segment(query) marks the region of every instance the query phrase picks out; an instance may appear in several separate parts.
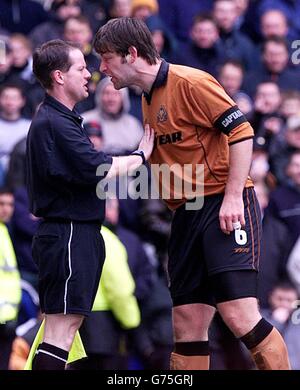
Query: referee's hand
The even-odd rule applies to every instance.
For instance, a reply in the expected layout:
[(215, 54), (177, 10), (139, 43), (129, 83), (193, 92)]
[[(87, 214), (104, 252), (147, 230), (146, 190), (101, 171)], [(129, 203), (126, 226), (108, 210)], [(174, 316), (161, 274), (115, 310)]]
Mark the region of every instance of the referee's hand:
[(146, 124), (145, 127), (144, 134), (141, 140), (139, 145), (138, 150), (142, 150), (144, 153), (146, 160), (148, 160), (153, 150), (154, 144), (154, 129), (152, 128), (150, 128), (149, 124)]

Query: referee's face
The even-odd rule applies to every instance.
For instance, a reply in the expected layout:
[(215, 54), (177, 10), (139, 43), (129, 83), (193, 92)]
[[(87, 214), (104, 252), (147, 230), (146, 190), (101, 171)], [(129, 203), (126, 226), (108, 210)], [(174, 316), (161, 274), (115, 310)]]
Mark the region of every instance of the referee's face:
[(69, 52), (69, 57), (71, 65), (68, 71), (64, 73), (64, 89), (66, 94), (72, 99), (75, 104), (83, 100), (88, 97), (88, 82), (91, 77), (90, 73), (86, 67), (86, 63), (84, 57), (82, 53), (79, 49), (74, 49)]

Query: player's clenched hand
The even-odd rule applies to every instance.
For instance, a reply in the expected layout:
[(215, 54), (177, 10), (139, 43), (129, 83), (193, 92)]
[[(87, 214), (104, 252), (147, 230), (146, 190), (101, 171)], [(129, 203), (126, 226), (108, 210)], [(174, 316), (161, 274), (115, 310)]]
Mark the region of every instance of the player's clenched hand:
[(154, 130), (151, 128), (150, 128), (149, 124), (146, 124), (145, 127), (144, 134), (141, 140), (139, 145), (138, 150), (142, 150), (144, 153), (146, 160), (148, 160), (152, 152), (154, 144)]
[(233, 223), (241, 222), (239, 223), (243, 226), (245, 226), (244, 209), (244, 205), (242, 196), (238, 196), (228, 195), (225, 194), (220, 210), (219, 214), (220, 226), (221, 230), (226, 234), (230, 234), (234, 230)]

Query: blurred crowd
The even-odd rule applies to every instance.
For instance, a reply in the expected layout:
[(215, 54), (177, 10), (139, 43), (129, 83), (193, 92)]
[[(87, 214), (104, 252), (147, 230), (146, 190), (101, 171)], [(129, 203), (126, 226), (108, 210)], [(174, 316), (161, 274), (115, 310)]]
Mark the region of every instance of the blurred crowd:
[[(88, 69), (92, 76), (89, 82), (89, 98), (77, 105), (76, 109), (84, 119), (85, 127), (95, 148), (112, 155), (125, 155), (135, 150), (143, 133), (141, 106), (141, 90), (134, 88), (114, 89), (112, 82), (99, 71), (100, 59), (91, 47), (94, 33), (111, 18), (130, 16), (143, 19), (148, 26), (160, 55), (169, 62), (195, 67), (211, 73), (235, 101), (255, 130), (253, 158), (250, 174), (254, 182), (263, 217), (263, 240), (261, 248), (259, 287), (259, 303), (263, 315), (277, 327), (285, 339), (293, 369), (300, 369), (300, 253), (300, 0), (16, 0), (0, 0), (0, 369), (22, 369), (42, 317), (39, 311), (37, 268), (31, 257), (31, 241), (40, 221), (30, 213), (26, 188), (26, 136), (33, 116), (43, 98), (43, 91), (32, 72), (32, 51), (44, 42), (57, 38), (78, 43), (83, 51)], [(80, 331), (89, 359), (73, 365), (69, 369), (167, 369), (173, 345), (171, 315), (172, 305), (168, 291), (166, 274), (167, 246), (172, 214), (160, 200), (131, 198), (107, 201), (104, 237), (108, 255), (93, 312)], [(250, 356), (216, 315), (211, 331), (211, 369), (253, 369)]]

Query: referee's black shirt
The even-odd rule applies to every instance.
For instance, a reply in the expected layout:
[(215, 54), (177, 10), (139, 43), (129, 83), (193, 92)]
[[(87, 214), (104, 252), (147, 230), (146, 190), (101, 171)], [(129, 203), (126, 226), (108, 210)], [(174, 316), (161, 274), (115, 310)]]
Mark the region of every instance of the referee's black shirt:
[(104, 176), (96, 176), (96, 170), (100, 164), (112, 164), (112, 158), (101, 152), (97, 152), (93, 147), (86, 132), (82, 126), (82, 119), (76, 112), (72, 111), (51, 96), (47, 95), (34, 118), (29, 131), (27, 139), (27, 181), (31, 212), (37, 217), (79, 221), (103, 221), (105, 214), (105, 201), (98, 198), (96, 194), (96, 185)]

